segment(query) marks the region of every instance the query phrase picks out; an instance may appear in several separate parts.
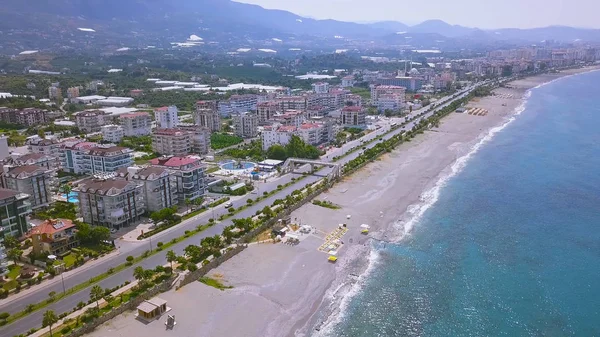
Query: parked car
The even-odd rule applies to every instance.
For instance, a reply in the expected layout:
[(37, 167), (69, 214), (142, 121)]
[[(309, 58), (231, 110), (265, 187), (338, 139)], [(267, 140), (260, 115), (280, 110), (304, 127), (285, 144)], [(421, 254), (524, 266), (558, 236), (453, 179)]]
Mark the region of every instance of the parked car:
[(225, 206), (225, 208), (229, 208), (233, 206), (232, 202), (229, 201), (224, 204)]

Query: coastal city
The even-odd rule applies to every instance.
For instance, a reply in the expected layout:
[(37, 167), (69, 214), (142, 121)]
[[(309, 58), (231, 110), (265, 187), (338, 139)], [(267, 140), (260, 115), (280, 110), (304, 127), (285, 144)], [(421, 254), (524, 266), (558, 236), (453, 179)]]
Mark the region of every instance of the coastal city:
[[(343, 302), (336, 302), (362, 281), (360, 276), (371, 267), (354, 259), (369, 256), (369, 245), (385, 245), (408, 234), (414, 217), (428, 209), (410, 206), (433, 198), (427, 193), (456, 160), (468, 155), (489, 130), (504, 124), (520, 109), (529, 90), (559, 78), (600, 69), (600, 44), (546, 40), (534, 45), (453, 50), (429, 49), (416, 45), (383, 53), (351, 48), (318, 54), (277, 56), (274, 37), (265, 48), (231, 48), (216, 55), (189, 56), (188, 49), (204, 46), (201, 37), (193, 35), (171, 48), (126, 49), (90, 56), (62, 54), (32, 49), (9, 55), (0, 66), (0, 222), (0, 337), (43, 336), (310, 336), (333, 325)], [(93, 34), (92, 28), (78, 28), (80, 33)]]

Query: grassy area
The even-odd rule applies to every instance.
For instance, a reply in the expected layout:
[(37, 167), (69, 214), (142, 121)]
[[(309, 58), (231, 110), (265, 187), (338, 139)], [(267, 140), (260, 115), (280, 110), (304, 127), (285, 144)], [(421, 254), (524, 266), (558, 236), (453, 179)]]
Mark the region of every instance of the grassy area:
[(231, 135), (220, 133), (213, 133), (211, 136), (211, 148), (215, 150), (217, 150), (229, 147), (243, 142), (243, 139), (239, 137)]
[(213, 167), (212, 167), (206, 170), (207, 175), (208, 174), (213, 173), (220, 170), (220, 167), (219, 166), (215, 166)]
[(63, 258), (63, 262), (65, 263), (65, 267), (68, 268), (73, 267), (71, 266), (75, 265), (77, 259), (77, 255), (73, 253), (71, 253)]
[(218, 280), (208, 277), (203, 277), (199, 279), (200, 282), (220, 290), (225, 291), (223, 290), (234, 288), (231, 286), (227, 286), (222, 283)]
[(13, 264), (8, 268), (9, 270), (8, 274), (7, 272), (7, 277), (11, 279), (11, 280), (15, 280), (20, 274), (21, 268), (21, 266)]
[(13, 289), (17, 287), (18, 281), (14, 280), (10, 280), (10, 281), (4, 283), (3, 286), (4, 290), (8, 291)]

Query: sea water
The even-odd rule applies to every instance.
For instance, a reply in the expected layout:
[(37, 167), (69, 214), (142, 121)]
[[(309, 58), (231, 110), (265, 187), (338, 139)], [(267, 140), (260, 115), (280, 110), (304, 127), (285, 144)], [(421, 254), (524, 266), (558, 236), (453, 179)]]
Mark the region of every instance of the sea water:
[(397, 243), (375, 246), (377, 261), (358, 292), (343, 309), (340, 321), (325, 328), (326, 335), (335, 336), (600, 336), (600, 71), (561, 79), (532, 90), (522, 113), (483, 144), (458, 173), (445, 182), (435, 202), (415, 223), (410, 234)]

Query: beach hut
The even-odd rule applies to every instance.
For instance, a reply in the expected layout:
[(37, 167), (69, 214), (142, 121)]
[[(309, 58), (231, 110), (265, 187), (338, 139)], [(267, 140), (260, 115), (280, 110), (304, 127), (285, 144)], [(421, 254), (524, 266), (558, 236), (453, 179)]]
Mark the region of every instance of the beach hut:
[(167, 311), (166, 301), (157, 297), (145, 301), (140, 304), (137, 308), (137, 318), (146, 321), (150, 321), (161, 315)]

